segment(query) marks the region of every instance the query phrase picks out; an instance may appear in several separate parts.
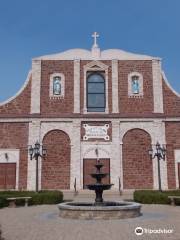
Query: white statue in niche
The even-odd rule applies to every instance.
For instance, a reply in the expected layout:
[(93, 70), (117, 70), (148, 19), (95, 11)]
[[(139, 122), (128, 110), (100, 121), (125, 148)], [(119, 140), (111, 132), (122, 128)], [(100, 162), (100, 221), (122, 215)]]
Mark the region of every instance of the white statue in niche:
[(133, 78), (132, 76), (132, 90), (133, 94), (139, 94), (139, 80), (138, 76), (134, 76)]
[(53, 94), (56, 95), (61, 95), (61, 83), (60, 79), (61, 81), (60, 77), (55, 77), (53, 83)]

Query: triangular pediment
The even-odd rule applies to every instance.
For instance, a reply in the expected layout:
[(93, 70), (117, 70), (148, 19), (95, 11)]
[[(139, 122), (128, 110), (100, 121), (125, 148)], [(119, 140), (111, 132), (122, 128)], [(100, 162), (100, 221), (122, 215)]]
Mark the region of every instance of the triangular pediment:
[(84, 66), (84, 68), (89, 69), (94, 69), (105, 70), (109, 69), (107, 68), (109, 67), (100, 61), (93, 61), (91, 62), (90, 62)]
[(96, 65), (95, 65), (91, 68), (100, 68), (100, 66)]

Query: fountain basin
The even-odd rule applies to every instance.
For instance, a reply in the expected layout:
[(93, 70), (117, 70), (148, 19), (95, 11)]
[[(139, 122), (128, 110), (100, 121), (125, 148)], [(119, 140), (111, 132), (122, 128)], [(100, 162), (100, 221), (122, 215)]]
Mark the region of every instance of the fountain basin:
[(93, 178), (100, 179), (101, 179), (107, 176), (109, 174), (105, 173), (94, 173), (90, 174)]
[(104, 184), (98, 183), (100, 184), (97, 183), (95, 184), (88, 184), (87, 186), (89, 190), (101, 190), (101, 191), (105, 190), (109, 190), (113, 184)]
[(132, 218), (137, 217), (141, 215), (140, 211), (141, 209), (141, 204), (133, 202), (128, 202), (122, 201), (120, 202), (103, 202), (103, 204), (99, 206), (95, 206), (94, 203), (88, 202), (69, 202), (58, 204), (58, 207), (60, 211), (59, 216), (64, 218), (79, 219), (84, 219), (88, 220), (97, 219), (102, 219), (106, 220), (113, 219), (117, 219)]

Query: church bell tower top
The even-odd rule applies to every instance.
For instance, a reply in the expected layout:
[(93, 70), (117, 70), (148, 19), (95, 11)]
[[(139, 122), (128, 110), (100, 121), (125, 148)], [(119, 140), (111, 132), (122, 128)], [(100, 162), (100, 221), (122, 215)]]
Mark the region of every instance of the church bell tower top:
[(94, 43), (91, 50), (92, 56), (95, 60), (96, 59), (100, 58), (101, 52), (99, 47), (97, 43), (97, 39), (99, 36), (100, 35), (96, 32), (95, 31), (92, 35), (92, 36), (94, 39)]

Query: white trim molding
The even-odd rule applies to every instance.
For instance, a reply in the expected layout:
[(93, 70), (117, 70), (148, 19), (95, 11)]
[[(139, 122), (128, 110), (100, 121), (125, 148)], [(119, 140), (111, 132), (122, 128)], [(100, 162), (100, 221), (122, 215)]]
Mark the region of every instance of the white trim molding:
[[(82, 150), (82, 158), (85, 159), (83, 158), (88, 158), (97, 159), (97, 157), (95, 153), (95, 151), (97, 148), (97, 147), (96, 143), (86, 143), (82, 142), (81, 144)], [(99, 142), (98, 145), (98, 152), (100, 160), (102, 158), (106, 158), (110, 159), (111, 157), (110, 152), (111, 154), (110, 148), (111, 144), (107, 144), (109, 145), (102, 143), (104, 142)]]
[(114, 189), (118, 190), (119, 188), (119, 177), (121, 180), (121, 187), (123, 187), (122, 184), (123, 182), (122, 177), (123, 177), (122, 173), (122, 169), (121, 160), (120, 162), (122, 152), (121, 147), (120, 143), (119, 145), (120, 131), (120, 124), (119, 120), (115, 119), (113, 120), (112, 121), (112, 136), (111, 153), (110, 167), (111, 179), (111, 183), (113, 183), (112, 189)]
[(74, 60), (74, 113), (80, 113), (80, 61), (81, 60), (78, 59)]
[[(27, 190), (35, 190), (36, 182), (36, 161), (35, 159), (31, 160), (29, 154), (28, 155), (28, 159), (27, 176)], [(33, 145), (34, 145), (36, 141), (39, 141), (40, 143), (40, 128), (41, 124), (39, 120), (34, 120), (30, 123), (29, 124), (29, 133), (28, 146)], [(41, 157), (39, 162), (38, 160), (39, 167), (38, 165), (39, 175), (39, 182), (38, 180), (39, 186), (41, 186), (41, 167)], [(38, 188), (40, 189), (40, 187)]]
[(32, 63), (32, 76), (31, 93), (31, 113), (40, 113), (40, 97), (41, 81), (41, 60), (33, 60)]
[[(143, 97), (143, 75), (141, 73), (137, 72), (132, 72), (128, 74), (128, 97), (135, 97), (133, 98), (139, 97)], [(139, 91), (138, 93), (134, 93), (132, 87), (132, 79), (135, 75), (136, 76), (138, 77)]]
[(118, 78), (118, 60), (114, 59), (113, 61), (112, 59), (112, 113), (119, 113), (119, 99)]
[(94, 50), (96, 50), (96, 54), (92, 54), (92, 50), (90, 51), (86, 49), (70, 49), (63, 52), (53, 54), (42, 56), (33, 59), (44, 60), (73, 60), (79, 58), (77, 59), (86, 60), (94, 60), (95, 57), (98, 57), (100, 61), (101, 60), (110, 60), (114, 59), (123, 60), (144, 60), (161, 59), (156, 57), (146, 55), (142, 55), (125, 51), (120, 49), (108, 49), (101, 51), (98, 48), (98, 47)]
[[(50, 75), (50, 80), (49, 91), (49, 95), (51, 99), (59, 99), (64, 98), (65, 92), (65, 78), (64, 74), (60, 73), (54, 73)], [(53, 87), (54, 79), (55, 77), (59, 77), (60, 79), (61, 88), (61, 92), (60, 95), (55, 95), (53, 92)]]
[(176, 189), (179, 189), (180, 188), (179, 181), (180, 181), (178, 175), (178, 164), (180, 164), (180, 149), (176, 149), (174, 150), (175, 164), (175, 175), (176, 185)]
[[(6, 148), (8, 149), (0, 149), (0, 163), (16, 163), (16, 180), (15, 189), (18, 190), (19, 186), (19, 162), (20, 150), (18, 149), (10, 149)], [(8, 158), (6, 159), (5, 155), (7, 154)]]
[[(84, 107), (83, 111), (86, 115), (86, 113), (90, 114), (94, 114), (94, 112), (88, 112), (87, 111), (87, 93), (86, 95), (87, 89), (86, 83), (87, 81), (87, 72), (102, 72), (102, 70), (105, 74), (105, 88), (106, 88), (105, 92), (106, 102), (105, 106), (105, 113), (110, 113), (109, 112), (108, 103), (108, 66), (103, 63), (99, 61), (91, 61), (91, 62), (85, 65), (84, 68)], [(95, 112), (97, 114), (104, 113), (104, 112)]]
[(154, 104), (154, 113), (164, 113), (163, 106), (163, 96), (162, 83), (161, 66), (161, 61), (159, 60), (152, 60), (152, 66), (153, 82), (153, 88)]

